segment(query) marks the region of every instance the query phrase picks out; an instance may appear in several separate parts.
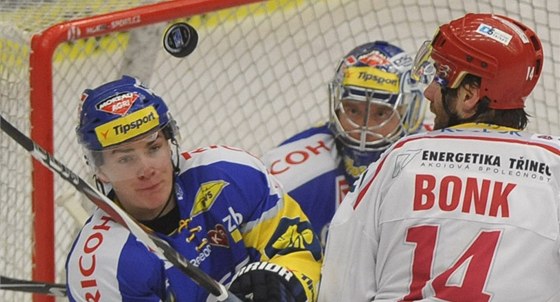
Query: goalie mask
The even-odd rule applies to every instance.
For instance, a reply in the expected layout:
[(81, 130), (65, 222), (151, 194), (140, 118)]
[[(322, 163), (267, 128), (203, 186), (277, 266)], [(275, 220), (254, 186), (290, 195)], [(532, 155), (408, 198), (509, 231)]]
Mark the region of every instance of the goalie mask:
[(352, 50), (342, 59), (337, 68), (335, 77), (329, 85), (330, 117), (330, 126), (339, 144), (341, 151), (347, 175), (353, 180), (371, 163), (377, 159), (383, 151), (402, 136), (418, 131), (422, 125), (426, 104), (423, 99), (423, 89), (427, 83), (412, 80), (410, 76), (413, 60), (400, 48), (384, 41), (376, 41), (361, 45)]
[(85, 149), (87, 163), (93, 168), (94, 174), (104, 162), (103, 152), (121, 149), (128, 144), (155, 144), (160, 136), (170, 140), (177, 146), (175, 139), (178, 134), (176, 124), (170, 114), (164, 101), (135, 78), (124, 75), (121, 79), (107, 83), (94, 89), (86, 89), (83, 93), (79, 116), (79, 124), (76, 130), (79, 144)]

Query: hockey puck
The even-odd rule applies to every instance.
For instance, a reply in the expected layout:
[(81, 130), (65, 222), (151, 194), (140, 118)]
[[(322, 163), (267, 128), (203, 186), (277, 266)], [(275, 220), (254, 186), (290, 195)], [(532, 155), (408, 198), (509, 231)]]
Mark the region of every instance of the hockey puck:
[(172, 25), (165, 31), (163, 39), (163, 45), (165, 50), (170, 54), (176, 57), (180, 58), (185, 57), (192, 53), (197, 46), (198, 38), (198, 34), (196, 30), (190, 25), (186, 23), (182, 22), (180, 23), (176, 23)]

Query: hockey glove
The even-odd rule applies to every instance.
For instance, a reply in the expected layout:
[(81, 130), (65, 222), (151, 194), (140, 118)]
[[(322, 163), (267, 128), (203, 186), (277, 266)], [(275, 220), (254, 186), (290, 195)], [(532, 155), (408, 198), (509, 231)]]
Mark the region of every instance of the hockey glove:
[(229, 289), (234, 294), (245, 302), (300, 302), (307, 301), (306, 293), (301, 283), (292, 272), (283, 267), (273, 263), (267, 262), (257, 262), (246, 265), (236, 275)]

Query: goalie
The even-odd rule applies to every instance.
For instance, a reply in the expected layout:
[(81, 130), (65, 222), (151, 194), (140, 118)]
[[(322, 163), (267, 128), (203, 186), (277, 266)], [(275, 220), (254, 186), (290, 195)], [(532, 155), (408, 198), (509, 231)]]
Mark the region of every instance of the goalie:
[(426, 130), (429, 125), (423, 123), (426, 103), (422, 95), (423, 82), (412, 80), (410, 76), (413, 60), (402, 48), (384, 41), (375, 41), (359, 45), (346, 54), (337, 66), (334, 78), (328, 85), (330, 117), (328, 122), (308, 129), (293, 136), (265, 154), (263, 158), (272, 174), (276, 176), (292, 196), (299, 202), (324, 246), (326, 240), (328, 225), (336, 209), (359, 175), (373, 162), (394, 142), (401, 137), (413, 133)]
[[(315, 301), (315, 292), (322, 258), (320, 244), (307, 219), (296, 202), (288, 196), (268, 173), (260, 161), (242, 150), (225, 146), (213, 146), (179, 154), (177, 140), (178, 130), (163, 100), (134, 78), (123, 75), (121, 79), (84, 91), (77, 134), (99, 186), (110, 198), (135, 219), (153, 231), (187, 259), (216, 280), (230, 286), (231, 292), (248, 301)], [(124, 227), (114, 221), (102, 209), (97, 209), (83, 227), (70, 252), (66, 264), (69, 301), (203, 301), (212, 300), (207, 291), (170, 264), (153, 254)]]

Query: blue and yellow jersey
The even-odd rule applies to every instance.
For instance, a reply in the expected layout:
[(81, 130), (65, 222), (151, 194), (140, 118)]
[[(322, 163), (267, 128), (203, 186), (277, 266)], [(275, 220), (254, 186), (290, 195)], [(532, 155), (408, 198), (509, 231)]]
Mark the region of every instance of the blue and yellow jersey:
[[(305, 286), (309, 302), (315, 300), (322, 259), (321, 246), (307, 218), (298, 205), (267, 172), (260, 160), (239, 149), (223, 146), (212, 146), (181, 154), (179, 165), (180, 171), (176, 177), (175, 193), (180, 217), (175, 230), (169, 234), (158, 234), (194, 265), (200, 268), (216, 280), (226, 285), (230, 283), (236, 271), (249, 263), (261, 261), (271, 262), (287, 268)], [(69, 296), (71, 301), (162, 301), (172, 296), (177, 301), (213, 301), (207, 291), (166, 261), (157, 257), (123, 227), (109, 218), (107, 214), (98, 209), (86, 224), (74, 244), (67, 261)], [(79, 269), (68, 269), (73, 266)]]
[[(262, 158), (270, 173), (280, 181), (289, 195), (299, 202), (301, 207), (309, 219), (315, 232), (319, 235), (322, 245), (326, 244), (329, 224), (339, 205), (351, 189), (354, 182), (374, 159), (380, 156), (385, 151), (383, 150), (369, 152), (367, 156), (371, 161), (364, 162), (363, 157), (360, 163), (337, 146), (337, 141), (327, 122), (318, 126), (309, 128), (292, 136), (276, 147), (266, 152)], [(431, 128), (430, 122), (424, 122), (420, 131), (424, 132)], [(344, 166), (354, 168), (350, 170)]]
[(293, 198), (299, 202), (301, 207), (309, 218), (316, 233), (320, 236), (322, 244), (325, 245), (328, 226), (338, 206), (350, 189), (342, 163), (342, 157), (337, 149), (334, 136), (328, 125), (328, 123), (318, 127), (313, 127), (297, 134), (284, 142), (279, 146), (269, 151), (263, 156), (263, 160), (271, 173), (280, 181), (285, 189)]

